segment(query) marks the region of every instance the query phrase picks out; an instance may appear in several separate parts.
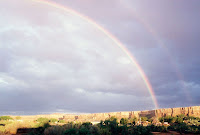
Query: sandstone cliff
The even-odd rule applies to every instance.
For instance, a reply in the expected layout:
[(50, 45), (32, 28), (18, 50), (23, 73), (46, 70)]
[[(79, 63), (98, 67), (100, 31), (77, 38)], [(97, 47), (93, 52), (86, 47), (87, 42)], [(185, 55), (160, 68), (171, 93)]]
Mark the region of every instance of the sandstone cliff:
[(136, 111), (124, 112), (120, 112), (102, 113), (85, 114), (79, 115), (73, 115), (67, 114), (69, 115), (65, 115), (60, 119), (63, 119), (67, 121), (82, 121), (80, 122), (88, 121), (92, 121), (90, 122), (104, 120), (113, 116), (117, 117), (118, 119), (125, 118), (131, 118), (138, 117), (136, 118), (143, 117), (149, 117), (147, 118), (155, 117), (174, 116), (181, 114), (183, 114), (187, 116), (191, 116), (200, 117), (200, 106), (194, 106), (192, 107), (187, 107), (175, 108), (159, 109), (147, 111)]
[(175, 116), (181, 114), (183, 114), (187, 116), (191, 116), (200, 117), (200, 106), (195, 106), (191, 107), (186, 107), (176, 108), (160, 109), (155, 110), (155, 112), (156, 116), (160, 117), (167, 116)]
[[(191, 116), (200, 117), (200, 106), (194, 106), (190, 107), (186, 107), (174, 108), (161, 109), (142, 111), (138, 111), (120, 112), (100, 113), (84, 114), (79, 115), (73, 114), (55, 114), (41, 115), (25, 116), (21, 116), (23, 120), (35, 120), (41, 117), (52, 118), (60, 119), (60, 120), (64, 119), (66, 121), (74, 121), (87, 122), (85, 121), (95, 122), (107, 119), (113, 116), (117, 117), (118, 119), (125, 118), (131, 118), (138, 117), (136, 118), (143, 117), (149, 117), (147, 118), (155, 117), (174, 116), (181, 114), (183, 114), (187, 116)], [(17, 116), (11, 116), (14, 118)]]

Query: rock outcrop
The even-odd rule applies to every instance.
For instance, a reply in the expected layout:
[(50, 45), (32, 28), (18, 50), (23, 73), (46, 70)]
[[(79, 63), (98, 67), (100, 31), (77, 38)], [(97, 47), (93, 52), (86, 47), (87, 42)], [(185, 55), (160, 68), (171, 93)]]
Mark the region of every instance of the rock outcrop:
[(69, 114), (65, 115), (61, 118), (59, 119), (63, 119), (67, 121), (78, 121), (82, 122), (89, 121), (93, 122), (94, 121), (98, 121), (107, 119), (113, 116), (117, 117), (118, 119), (125, 118), (131, 118), (138, 117), (136, 118), (143, 117), (149, 117), (147, 118), (156, 117), (174, 116), (181, 114), (183, 114), (187, 116), (191, 116), (200, 117), (200, 106), (194, 106), (192, 107), (187, 107), (175, 108), (159, 109), (147, 111), (137, 111), (123, 112), (119, 112), (101, 113), (86, 114), (76, 115), (71, 115)]
[(176, 108), (160, 109), (155, 110), (155, 112), (156, 116), (160, 117), (169, 116), (175, 116), (181, 114), (183, 114), (187, 116), (191, 116), (200, 117), (200, 106), (195, 106), (191, 107), (186, 107)]
[[(190, 107), (186, 107), (174, 108), (160, 109), (145, 111), (138, 111), (120, 112), (101, 113), (83, 114), (78, 115), (76, 114), (63, 114), (57, 113), (57, 114), (39, 115), (26, 116), (22, 116), (20, 117), (24, 120), (35, 120), (41, 117), (48, 118), (55, 118), (60, 120), (71, 121), (75, 121), (84, 122), (88, 121), (93, 122), (99, 122), (99, 121), (107, 119), (113, 116), (116, 117), (118, 118), (116, 119), (126, 118), (130, 119), (131, 118), (138, 117), (136, 118), (142, 117), (146, 117), (150, 118), (155, 117), (176, 116), (176, 115), (183, 114), (187, 116), (191, 116), (200, 117), (200, 106), (194, 106)], [(14, 118), (17, 116), (11, 116)]]

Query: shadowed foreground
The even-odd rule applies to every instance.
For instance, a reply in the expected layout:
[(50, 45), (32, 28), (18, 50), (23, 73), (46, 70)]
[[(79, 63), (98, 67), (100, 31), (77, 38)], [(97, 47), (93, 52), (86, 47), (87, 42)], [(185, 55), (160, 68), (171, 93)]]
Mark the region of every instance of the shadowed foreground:
[(162, 135), (181, 134), (200, 134), (200, 107), (198, 106), (191, 107), (160, 109), (149, 111), (125, 112), (102, 113), (96, 114), (85, 114), (81, 115), (67, 114), (56, 114), (46, 115), (24, 116), (0, 116), (0, 135), (8, 134), (27, 135), (143, 135), (158, 134)]
[[(58, 121), (55, 119), (40, 118), (35, 121), (33, 125), (30, 125), (30, 123), (24, 123), (5, 121), (0, 121), (5, 123), (5, 128), (4, 132), (1, 127), (1, 135), (7, 134), (20, 135), (172, 135), (187, 134), (189, 135), (200, 134), (200, 119), (196, 117), (191, 117), (180, 115), (174, 117), (163, 117), (159, 118), (161, 125), (155, 125), (155, 119), (149, 119), (143, 116), (139, 121), (137, 118), (131, 119), (123, 118), (119, 120), (115, 117), (112, 117), (103, 121), (99, 123), (93, 124), (90, 122), (68, 122)], [(5, 116), (2, 118), (10, 118), (9, 116)], [(169, 123), (163, 121), (167, 121), (171, 124), (167, 124)]]

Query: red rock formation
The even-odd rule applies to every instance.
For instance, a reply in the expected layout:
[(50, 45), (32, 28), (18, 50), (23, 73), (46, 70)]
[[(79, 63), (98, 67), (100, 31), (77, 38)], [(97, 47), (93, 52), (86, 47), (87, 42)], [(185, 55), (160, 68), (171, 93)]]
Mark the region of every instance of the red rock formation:
[[(128, 118), (128, 119), (136, 117), (138, 118), (141, 117), (149, 117), (147, 118), (155, 117), (174, 116), (181, 114), (183, 114), (187, 116), (191, 116), (200, 117), (200, 106), (195, 106), (191, 107), (185, 107), (175, 108), (159, 109), (147, 111), (138, 111), (122, 112), (118, 112), (102, 113), (84, 114), (79, 115), (73, 114), (54, 114), (44, 115), (26, 116), (21, 116), (23, 120), (27, 119), (28, 120), (35, 120), (41, 117), (61, 119), (63, 119), (67, 121), (78, 121), (82, 122), (89, 121), (91, 122), (104, 120), (109, 118), (113, 116), (117, 117), (118, 121), (119, 120), (122, 118)], [(11, 116), (14, 118), (17, 116)]]
[(147, 111), (137, 111), (123, 112), (119, 112), (101, 113), (88, 114), (76, 115), (66, 115), (64, 116), (64, 120), (69, 121), (82, 121), (80, 122), (89, 121), (98, 121), (107, 119), (113, 116), (117, 118), (117, 119), (126, 118), (131, 118), (138, 117), (136, 118), (143, 117), (149, 117), (147, 118), (155, 117), (174, 116), (181, 114), (183, 114), (187, 116), (191, 116), (200, 117), (200, 106), (195, 106), (191, 107), (187, 107), (175, 108), (159, 109)]
[(186, 107), (176, 108), (160, 109), (156, 110), (156, 116), (160, 117), (169, 116), (175, 116), (181, 114), (183, 114), (187, 116), (191, 116), (200, 117), (200, 106), (194, 106), (192, 107)]

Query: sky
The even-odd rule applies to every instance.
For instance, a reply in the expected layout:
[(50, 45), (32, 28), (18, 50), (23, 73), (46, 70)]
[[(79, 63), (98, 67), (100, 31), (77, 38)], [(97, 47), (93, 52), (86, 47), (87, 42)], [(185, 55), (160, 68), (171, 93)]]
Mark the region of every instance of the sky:
[[(166, 0), (168, 1), (160, 0), (93, 0), (49, 0), (49, 4), (36, 0), (0, 0), (0, 114), (34, 114), (60, 112), (69, 113), (88, 113), (107, 112), (126, 111), (149, 110), (156, 109), (156, 104), (158, 104), (158, 108), (163, 108), (196, 106), (200, 105), (200, 63), (199, 59), (200, 41), (200, 0)], [(144, 72), (152, 87), (153, 93), (149, 91), (148, 87), (145, 83), (144, 76), (141, 75), (140, 70)], [(100, 27), (112, 35), (110, 37), (97, 27)], [(115, 41), (116, 38), (126, 50), (122, 49)], [(139, 64), (141, 69), (138, 68), (135, 62)], [(73, 14), (71, 10), (75, 11), (78, 14)], [(91, 22), (95, 22), (98, 26), (92, 24)], [(89, 22), (87, 18), (91, 18)], [(152, 98), (156, 98), (155, 102)], [(130, 58), (133, 57), (136, 61)]]

